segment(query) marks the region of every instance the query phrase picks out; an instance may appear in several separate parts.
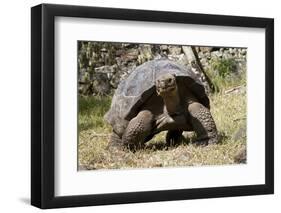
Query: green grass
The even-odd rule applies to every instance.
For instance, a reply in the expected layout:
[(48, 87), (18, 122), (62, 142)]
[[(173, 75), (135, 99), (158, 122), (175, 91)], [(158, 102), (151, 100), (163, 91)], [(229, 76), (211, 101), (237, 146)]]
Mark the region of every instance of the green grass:
[(207, 75), (208, 75), (212, 82), (215, 90), (215, 92), (219, 92), (228, 88), (232, 88), (233, 87), (242, 85), (246, 85), (246, 70), (241, 70), (242, 74), (235, 73), (236, 65), (235, 66), (235, 61), (232, 57), (231, 59), (212, 59), (211, 62), (211, 66), (207, 69), (206, 70)]
[(110, 130), (110, 126), (103, 121), (103, 115), (107, 112), (110, 107), (111, 101), (111, 97), (109, 96), (100, 97), (98, 96), (92, 96), (86, 97), (83, 96), (79, 97), (79, 132), (82, 132), (86, 130), (90, 129), (94, 130), (98, 132), (102, 132)]
[(242, 149), (246, 146), (246, 139), (245, 135), (236, 137), (240, 129), (246, 129), (246, 94), (242, 92), (225, 94), (225, 90), (229, 89), (234, 84), (229, 84), (223, 90), (210, 96), (211, 104), (211, 112), (215, 120), (221, 139), (219, 144), (205, 146), (196, 146), (191, 143), (187, 143), (188, 138), (183, 141), (181, 145), (174, 147), (167, 147), (165, 144), (165, 132), (160, 133), (151, 140), (144, 149), (137, 151), (133, 153), (129, 151), (111, 152), (106, 149), (111, 131), (111, 127), (103, 121), (103, 116), (110, 107), (111, 97), (79, 97), (79, 147), (78, 151), (79, 165), (81, 169), (98, 169), (121, 168), (147, 168), (172, 166), (217, 165), (234, 164), (234, 156)]

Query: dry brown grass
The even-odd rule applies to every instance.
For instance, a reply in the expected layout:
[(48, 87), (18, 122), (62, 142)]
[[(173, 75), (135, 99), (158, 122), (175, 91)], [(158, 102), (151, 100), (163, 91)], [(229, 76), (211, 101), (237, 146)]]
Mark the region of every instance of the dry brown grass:
[(214, 94), (210, 97), (211, 101), (211, 110), (221, 137), (220, 143), (215, 145), (201, 146), (196, 146), (191, 143), (187, 143), (188, 139), (184, 140), (181, 145), (174, 147), (167, 147), (165, 144), (165, 132), (159, 134), (150, 141), (145, 148), (134, 153), (129, 151), (122, 151), (114, 152), (106, 150), (111, 130), (110, 126), (103, 122), (102, 118), (104, 114), (110, 106), (110, 97), (102, 98), (95, 97), (85, 98), (80, 98), (79, 107), (79, 143), (78, 147), (79, 164), (79, 168), (82, 169), (142, 168), (163, 167), (191, 166), (212, 165), (217, 165), (234, 164), (234, 156), (242, 149), (246, 146), (246, 96), (244, 92), (226, 94), (222, 90), (221, 93)]

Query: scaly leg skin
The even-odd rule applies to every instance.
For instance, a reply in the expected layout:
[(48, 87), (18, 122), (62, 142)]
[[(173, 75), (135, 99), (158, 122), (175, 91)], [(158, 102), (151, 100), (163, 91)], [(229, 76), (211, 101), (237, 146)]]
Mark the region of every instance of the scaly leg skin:
[(177, 145), (181, 142), (182, 136), (182, 132), (184, 131), (178, 130), (169, 130), (166, 135), (166, 142), (168, 146), (173, 146)]
[(150, 111), (146, 110), (139, 112), (137, 116), (130, 121), (122, 137), (122, 143), (130, 149), (135, 150), (141, 148), (144, 144), (147, 137), (151, 133), (152, 129), (153, 115)]
[(193, 102), (188, 105), (188, 111), (191, 117), (191, 123), (197, 135), (197, 139), (196, 143), (202, 145), (204, 145), (213, 144), (218, 142), (218, 138), (217, 129), (215, 123), (211, 114), (209, 110), (201, 104), (197, 102)]

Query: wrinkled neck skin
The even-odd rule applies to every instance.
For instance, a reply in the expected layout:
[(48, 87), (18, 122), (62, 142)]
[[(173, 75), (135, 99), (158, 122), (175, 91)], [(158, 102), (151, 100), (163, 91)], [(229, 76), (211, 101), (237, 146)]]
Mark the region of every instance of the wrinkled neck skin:
[(178, 90), (175, 90), (175, 91), (168, 93), (164, 95), (162, 95), (162, 96), (165, 106), (166, 109), (168, 114), (172, 115), (178, 113), (179, 113), (180, 104), (180, 100), (178, 92)]

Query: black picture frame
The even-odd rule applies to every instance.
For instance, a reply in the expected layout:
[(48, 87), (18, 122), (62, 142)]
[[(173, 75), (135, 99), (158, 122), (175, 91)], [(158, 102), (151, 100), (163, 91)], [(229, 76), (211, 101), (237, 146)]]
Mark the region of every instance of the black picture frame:
[[(269, 18), (244, 17), (186, 13), (157, 11), (106, 8), (98, 7), (73, 6), (46, 4), (42, 4), (31, 8), (31, 204), (43, 209), (50, 208), (69, 207), (112, 204), (147, 202), (177, 200), (187, 199), (210, 198), (266, 194), (270, 194), (274, 193), (274, 20)], [(54, 21), (57, 16), (69, 17), (92, 18), (154, 22), (158, 22), (191, 24), (261, 28), (265, 29), (266, 38), (265, 57), (265, 70), (266, 76), (265, 80), (266, 100), (265, 157), (265, 184), (259, 185), (231, 186), (208, 188), (168, 190), (122, 193), (83, 195), (64, 196), (56, 197), (54, 194), (55, 185), (54, 156), (55, 111), (54, 58)]]

